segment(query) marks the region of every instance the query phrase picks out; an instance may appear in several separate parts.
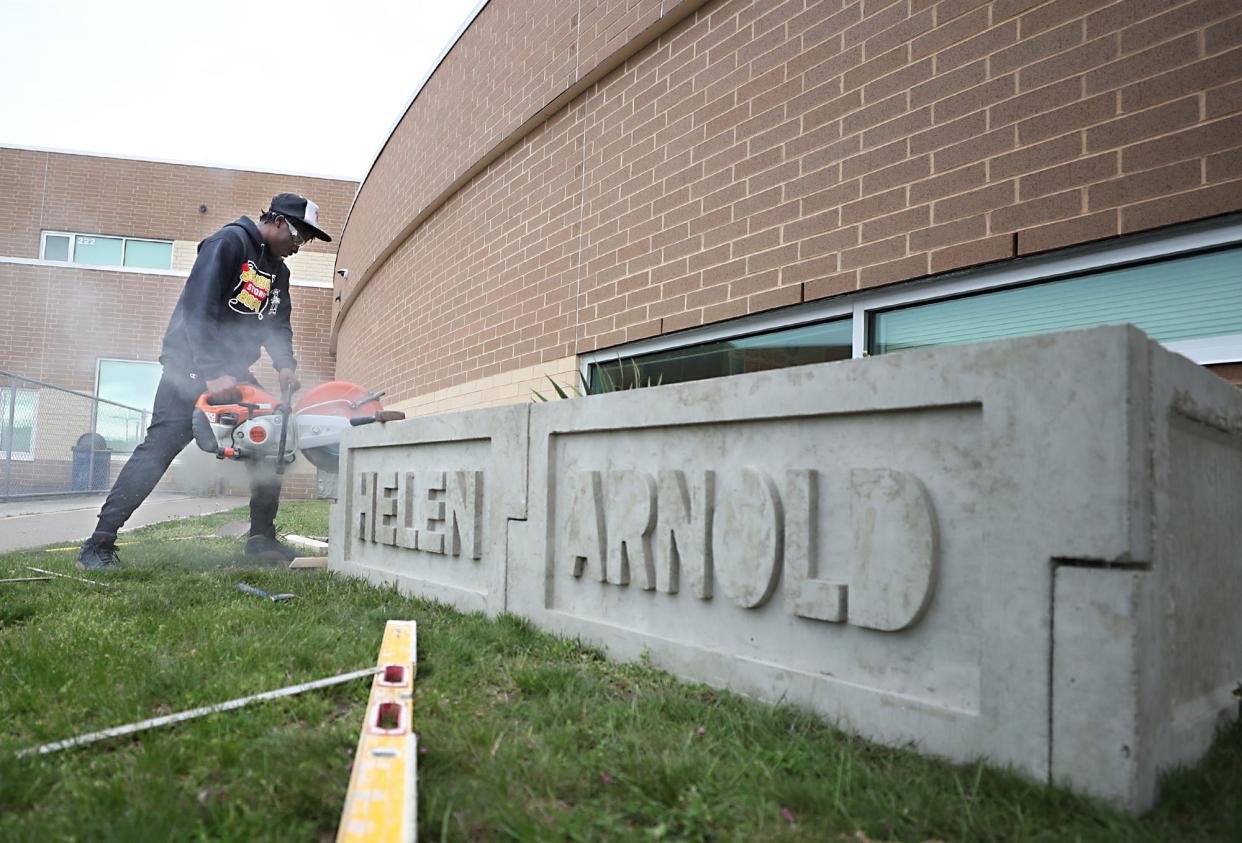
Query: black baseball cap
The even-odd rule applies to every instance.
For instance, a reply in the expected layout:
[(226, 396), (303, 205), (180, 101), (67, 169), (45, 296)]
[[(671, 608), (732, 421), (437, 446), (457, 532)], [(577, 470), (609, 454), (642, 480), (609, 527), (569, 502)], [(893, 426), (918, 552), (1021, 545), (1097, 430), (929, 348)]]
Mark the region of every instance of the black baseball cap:
[(293, 222), (298, 231), (327, 242), (331, 242), (331, 237), (317, 227), (318, 213), (319, 208), (315, 203), (299, 195), (292, 193), (282, 193), (277, 195), (272, 199), (269, 212), (280, 215)]

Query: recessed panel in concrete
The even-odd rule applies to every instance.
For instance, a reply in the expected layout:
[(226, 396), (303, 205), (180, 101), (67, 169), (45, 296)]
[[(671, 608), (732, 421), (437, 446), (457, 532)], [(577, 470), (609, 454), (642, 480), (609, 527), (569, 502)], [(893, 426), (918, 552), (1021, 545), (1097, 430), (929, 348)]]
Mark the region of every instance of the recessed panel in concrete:
[(504, 610), (507, 521), (525, 516), (526, 407), (515, 407), (431, 417), (360, 428), (350, 433), (344, 442), (338, 501), (333, 508), (330, 568), (362, 575), (375, 582), (394, 582), (405, 591), (452, 602), (462, 608), (497, 613)]

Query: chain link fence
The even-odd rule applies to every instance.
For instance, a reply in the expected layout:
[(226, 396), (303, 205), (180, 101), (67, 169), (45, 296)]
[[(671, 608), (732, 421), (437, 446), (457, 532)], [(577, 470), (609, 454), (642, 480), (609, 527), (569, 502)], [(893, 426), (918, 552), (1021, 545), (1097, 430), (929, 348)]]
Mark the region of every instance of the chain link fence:
[(146, 411), (0, 370), (0, 492), (1, 500), (107, 492), (126, 458), (144, 437), (150, 414)]

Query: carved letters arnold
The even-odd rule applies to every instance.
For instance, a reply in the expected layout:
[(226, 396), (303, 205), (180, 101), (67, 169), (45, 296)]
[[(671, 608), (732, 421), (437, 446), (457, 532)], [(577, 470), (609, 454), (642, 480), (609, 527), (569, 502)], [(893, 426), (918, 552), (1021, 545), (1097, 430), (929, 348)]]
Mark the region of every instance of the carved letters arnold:
[(782, 598), (791, 613), (805, 618), (895, 632), (916, 622), (926, 610), (934, 587), (937, 557), (937, 527), (930, 497), (920, 481), (909, 473), (885, 469), (854, 469), (843, 475), (850, 502), (851, 551), (844, 580), (821, 577), (818, 508), (821, 473), (811, 469), (787, 470), (781, 487), (763, 468), (748, 466), (734, 473), (661, 471), (656, 476), (640, 471), (584, 471), (571, 478), (566, 534), (572, 576), (589, 575), (599, 582), (676, 594), (684, 588), (697, 599), (711, 599), (717, 590), (742, 608), (758, 608), (770, 600), (783, 576)]

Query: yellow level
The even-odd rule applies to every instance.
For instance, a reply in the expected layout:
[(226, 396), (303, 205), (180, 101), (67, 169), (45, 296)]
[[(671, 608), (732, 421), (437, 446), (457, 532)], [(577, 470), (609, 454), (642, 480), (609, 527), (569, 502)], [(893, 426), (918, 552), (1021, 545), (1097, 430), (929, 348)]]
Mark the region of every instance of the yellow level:
[(416, 775), (417, 741), (412, 722), (417, 633), (415, 621), (390, 621), (386, 625), (378, 663), (379, 671), (374, 677), (365, 719), (361, 732), (337, 837), (338, 843), (396, 841), (414, 843), (417, 831), (417, 782)]

